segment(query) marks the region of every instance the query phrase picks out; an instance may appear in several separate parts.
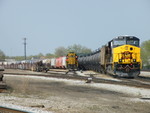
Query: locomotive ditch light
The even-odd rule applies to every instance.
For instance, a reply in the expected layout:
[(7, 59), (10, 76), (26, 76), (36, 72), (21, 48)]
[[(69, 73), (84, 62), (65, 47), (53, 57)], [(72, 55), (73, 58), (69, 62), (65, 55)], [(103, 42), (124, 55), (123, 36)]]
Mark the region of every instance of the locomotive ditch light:
[(122, 59), (119, 59), (119, 62), (122, 62)]
[(136, 62), (136, 59), (133, 59), (133, 62)]

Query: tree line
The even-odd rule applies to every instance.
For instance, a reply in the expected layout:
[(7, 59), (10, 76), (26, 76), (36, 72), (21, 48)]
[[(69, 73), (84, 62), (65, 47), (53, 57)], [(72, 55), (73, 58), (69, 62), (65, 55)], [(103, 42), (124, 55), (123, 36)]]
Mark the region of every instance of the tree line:
[(150, 69), (150, 40), (146, 40), (148, 41), (144, 41), (141, 45), (141, 55), (143, 66), (143, 68), (148, 69)]
[[(86, 47), (79, 44), (76, 44), (69, 46), (65, 48), (66, 47), (61, 46), (57, 48), (56, 48), (54, 53), (48, 53), (44, 55), (45, 54), (40, 53), (37, 55), (33, 55), (27, 56), (27, 58), (25, 59), (30, 60), (33, 58), (37, 59), (44, 58), (51, 58), (63, 56), (66, 56), (68, 52), (74, 52), (78, 54), (83, 53), (91, 53), (92, 51), (92, 50)], [(0, 50), (0, 59), (1, 61), (7, 59), (14, 59), (18, 61), (23, 60), (24, 60), (24, 56), (6, 56), (3, 51)]]

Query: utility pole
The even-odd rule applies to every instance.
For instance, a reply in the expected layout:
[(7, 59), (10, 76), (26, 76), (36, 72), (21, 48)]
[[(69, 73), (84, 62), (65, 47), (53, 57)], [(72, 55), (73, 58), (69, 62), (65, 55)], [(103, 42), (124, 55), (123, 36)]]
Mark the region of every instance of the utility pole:
[(24, 55), (26, 61), (26, 46), (27, 42), (26, 44), (26, 38), (23, 38), (24, 42)]

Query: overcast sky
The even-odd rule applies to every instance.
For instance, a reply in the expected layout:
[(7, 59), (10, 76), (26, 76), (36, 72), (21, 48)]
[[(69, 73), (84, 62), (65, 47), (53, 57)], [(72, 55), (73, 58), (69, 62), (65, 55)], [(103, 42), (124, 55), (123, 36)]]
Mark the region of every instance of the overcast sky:
[(23, 56), (24, 54), (23, 38), (26, 37), (27, 39), (27, 55), (35, 55), (39, 53), (44, 53), (42, 54), (50, 53), (54, 53), (55, 48), (62, 46), (67, 47), (74, 44), (80, 44), (94, 50), (100, 47), (105, 44), (113, 38), (117, 36), (124, 35), (129, 35), (136, 36), (141, 39), (141, 42), (145, 41), (150, 39), (150, 0), (0, 0), (0, 48), (6, 55), (13, 56)]

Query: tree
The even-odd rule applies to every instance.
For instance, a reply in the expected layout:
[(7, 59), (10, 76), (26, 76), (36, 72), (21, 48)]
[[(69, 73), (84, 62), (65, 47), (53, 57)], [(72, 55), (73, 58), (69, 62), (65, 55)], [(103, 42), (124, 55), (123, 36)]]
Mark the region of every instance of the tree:
[(48, 53), (44, 56), (47, 58), (51, 58), (55, 57), (55, 55), (50, 53)]
[(88, 48), (79, 44), (75, 44), (71, 46), (68, 46), (68, 50), (67, 48), (68, 51), (72, 51), (78, 54), (81, 53), (91, 53), (91, 49)]
[(1, 49), (0, 51), (0, 60), (5, 60), (5, 55), (3, 51)]
[(67, 49), (63, 47), (59, 47), (55, 49), (55, 53), (56, 57), (65, 56), (66, 56), (67, 52)]
[(36, 56), (39, 58), (43, 58), (45, 56), (41, 53), (40, 53)]
[(141, 56), (143, 64), (147, 66), (150, 65), (149, 63), (150, 61), (150, 40), (142, 42), (141, 47)]

